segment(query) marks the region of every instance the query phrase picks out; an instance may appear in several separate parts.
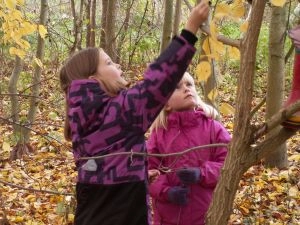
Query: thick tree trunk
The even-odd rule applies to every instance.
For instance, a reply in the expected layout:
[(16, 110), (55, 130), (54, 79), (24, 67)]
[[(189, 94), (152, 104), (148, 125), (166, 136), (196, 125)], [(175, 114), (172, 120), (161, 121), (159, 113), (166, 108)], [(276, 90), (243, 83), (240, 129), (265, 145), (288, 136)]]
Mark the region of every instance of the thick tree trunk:
[[(269, 59), (268, 82), (266, 108), (266, 120), (270, 119), (275, 113), (279, 111), (282, 106), (284, 89), (285, 60), (284, 51), (284, 45), (286, 26), (286, 15), (284, 7), (277, 7), (273, 6), (272, 10), (270, 27), (269, 44)], [(276, 146), (272, 154), (268, 156), (265, 160), (266, 165), (271, 167), (275, 166), (279, 168), (283, 168), (287, 166), (287, 153), (286, 144), (282, 144), (281, 146)], [(275, 130), (268, 134), (267, 137), (277, 131)], [(279, 127), (276, 129), (280, 129)]]
[(236, 113), (234, 121), (234, 129), (232, 142), (221, 174), (220, 179), (214, 194), (212, 203), (208, 212), (206, 224), (209, 225), (226, 225), (231, 214), (233, 202), (238, 186), (239, 181), (249, 165), (246, 164), (250, 146), (253, 140), (250, 127), (250, 114), (253, 91), (253, 82), (256, 54), (256, 48), (266, 2), (266, 0), (257, 0), (253, 2), (253, 8), (247, 33), (242, 41), (241, 48), (241, 62), (239, 79), (238, 84), (236, 108)]
[(162, 52), (168, 45), (171, 39), (172, 33), (172, 26), (169, 26), (172, 24), (173, 10), (173, 0), (165, 0), (164, 3), (164, 17), (163, 28), (162, 39), (161, 43), (160, 52)]

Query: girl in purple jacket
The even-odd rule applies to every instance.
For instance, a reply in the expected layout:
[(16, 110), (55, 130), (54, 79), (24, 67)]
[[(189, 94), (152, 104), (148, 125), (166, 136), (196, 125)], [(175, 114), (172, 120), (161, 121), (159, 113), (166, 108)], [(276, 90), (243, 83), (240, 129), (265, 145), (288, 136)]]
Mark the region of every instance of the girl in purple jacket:
[[(149, 157), (149, 175), (155, 175), (158, 169), (159, 174), (150, 185), (150, 194), (152, 197), (152, 205), (154, 213), (154, 225), (203, 225), (208, 208), (227, 152), (226, 146), (221, 147), (208, 147), (191, 151), (185, 154), (178, 156), (170, 156), (161, 158), (153, 157)], [(212, 108), (202, 102), (196, 91), (194, 81), (190, 75), (186, 73), (183, 78), (178, 84), (174, 92), (168, 101), (166, 105), (152, 126), (151, 134), (147, 143), (147, 147), (148, 153), (166, 154), (180, 152), (193, 147), (212, 144), (221, 143), (227, 144), (230, 140), (230, 135), (220, 123), (210, 118), (216, 112)]]
[[(132, 153), (145, 153), (144, 135), (176, 87), (195, 53), (194, 45), (197, 39), (195, 35), (201, 24), (206, 20), (209, 9), (208, 4), (202, 1), (192, 11), (185, 27), (180, 36), (173, 38), (169, 46), (149, 67), (144, 75), (144, 79), (131, 88), (126, 89), (127, 82), (122, 78), (122, 71), (119, 65), (114, 63), (102, 49), (90, 48), (80, 51), (74, 55), (65, 63), (60, 72), (60, 82), (66, 97), (67, 114), (65, 122), (65, 137), (71, 141), (78, 174), (76, 189), (77, 206), (75, 216), (75, 225), (148, 225), (147, 182), (145, 157), (131, 154)], [(125, 155), (119, 153), (130, 153)]]

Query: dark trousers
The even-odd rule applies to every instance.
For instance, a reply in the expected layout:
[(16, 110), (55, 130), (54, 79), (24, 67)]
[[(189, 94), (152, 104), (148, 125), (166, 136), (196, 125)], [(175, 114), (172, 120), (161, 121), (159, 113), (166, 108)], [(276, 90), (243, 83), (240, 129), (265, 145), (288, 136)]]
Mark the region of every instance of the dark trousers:
[(76, 187), (77, 207), (76, 209), (74, 225), (148, 225), (148, 210), (146, 198), (146, 184), (142, 181), (136, 182), (110, 185), (87, 184), (77, 183)]

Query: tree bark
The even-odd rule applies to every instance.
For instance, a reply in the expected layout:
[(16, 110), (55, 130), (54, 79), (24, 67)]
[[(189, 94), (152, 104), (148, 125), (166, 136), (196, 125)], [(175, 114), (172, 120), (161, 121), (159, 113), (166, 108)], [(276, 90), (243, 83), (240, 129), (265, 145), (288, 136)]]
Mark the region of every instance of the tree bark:
[(81, 42), (82, 28), (83, 12), (83, 8), (84, 0), (81, 0), (80, 3), (80, 8), (79, 15), (77, 15), (75, 8), (75, 4), (74, 0), (71, 0), (71, 7), (73, 18), (73, 25), (74, 41), (72, 46), (70, 50), (70, 55), (72, 55), (76, 50), (77, 49), (81, 49)]
[(91, 45), (91, 16), (91, 0), (85, 0), (84, 4), (85, 6), (85, 11), (86, 16), (85, 16), (87, 21), (86, 28), (86, 47), (90, 47)]
[(17, 97), (18, 92), (17, 89), (17, 85), (19, 78), (21, 72), (23, 68), (23, 62), (21, 58), (17, 56), (15, 58), (15, 63), (14, 68), (10, 77), (8, 88), (8, 93), (10, 94), (11, 108), (11, 116), (13, 123), (13, 132), (14, 136), (18, 136), (20, 134), (21, 128), (19, 125), (17, 125), (19, 122), (19, 117), (20, 105), (18, 101), (18, 95)]
[(172, 33), (172, 26), (169, 25), (172, 24), (173, 10), (173, 0), (165, 0), (164, 3), (164, 15), (163, 30), (161, 43), (160, 52), (162, 52), (168, 45), (171, 39)]
[[(27, 118), (27, 122), (26, 126), (29, 127), (31, 126), (35, 119), (37, 107), (38, 107), (39, 101), (40, 85), (42, 68), (36, 63), (35, 62), (34, 69), (34, 74), (32, 82), (32, 98), (30, 98), (29, 107)], [(41, 0), (41, 7), (39, 24), (46, 26), (47, 21), (48, 17), (48, 0)], [(39, 34), (38, 37), (38, 41), (36, 54), (36, 58), (42, 62), (43, 62), (45, 45), (45, 41)], [(29, 142), (30, 133), (30, 130), (25, 128), (23, 131), (25, 144)]]
[(106, 36), (107, 25), (108, 11), (108, 1), (104, 0), (102, 2), (102, 9), (101, 22), (100, 43), (100, 47), (105, 50), (107, 49)]
[[(284, 50), (284, 46), (286, 23), (286, 9), (283, 7), (277, 7), (273, 6), (272, 8), (270, 28), (269, 39), (269, 59), (268, 82), (266, 104), (266, 120), (270, 119), (275, 113), (279, 111), (282, 106), (283, 101), (284, 87), (285, 61)], [(288, 163), (287, 158), (287, 154), (286, 143), (276, 147), (273, 151), (265, 160), (266, 165), (270, 167), (275, 167), (282, 168), (286, 167)], [(281, 128), (277, 127), (276, 129), (270, 132), (267, 136), (268, 137)]]
[(95, 38), (96, 22), (96, 14), (97, 4), (97, 0), (92, 0), (91, 13), (91, 18), (90, 20), (91, 24), (90, 41), (90, 45), (91, 47), (95, 47)]
[(182, 0), (176, 0), (175, 11), (174, 15), (173, 30), (173, 35), (178, 35), (179, 33), (179, 27), (181, 19), (181, 10)]
[(250, 126), (250, 114), (253, 91), (253, 82), (256, 54), (256, 50), (260, 28), (266, 3), (266, 0), (257, 0), (253, 2), (253, 8), (250, 19), (248, 30), (241, 44), (241, 56), (240, 71), (238, 83), (236, 107), (236, 112), (234, 120), (234, 127), (233, 138), (221, 174), (220, 179), (215, 190), (212, 203), (207, 214), (206, 223), (208, 225), (226, 225), (231, 213), (234, 199), (242, 174), (251, 166), (246, 163), (251, 145), (253, 140), (253, 131)]
[(113, 61), (116, 61), (117, 56), (116, 51), (116, 40), (115, 36), (116, 24), (117, 2), (116, 0), (110, 0), (109, 2), (108, 0), (108, 5), (107, 18), (109, 18), (106, 22), (106, 27), (105, 31), (106, 35), (106, 50), (105, 48), (106, 53), (110, 56)]

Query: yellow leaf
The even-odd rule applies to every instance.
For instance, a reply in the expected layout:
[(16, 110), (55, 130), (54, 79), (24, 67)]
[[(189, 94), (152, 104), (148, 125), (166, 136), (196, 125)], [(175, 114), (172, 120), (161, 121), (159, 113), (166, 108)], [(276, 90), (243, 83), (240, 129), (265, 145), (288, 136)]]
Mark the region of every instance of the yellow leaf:
[(232, 106), (227, 103), (221, 103), (220, 107), (220, 111), (223, 115), (227, 116), (228, 115), (233, 115), (235, 110), (234, 109)]
[(20, 57), (20, 58), (24, 58), (25, 54), (26, 54), (24, 50), (15, 48), (16, 47), (12, 47), (9, 49), (9, 53), (12, 55), (16, 55)]
[(215, 20), (211, 21), (210, 25), (211, 39), (216, 40), (217, 40), (217, 35), (218, 33), (216, 25), (214, 21)]
[(249, 23), (247, 22), (249, 21), (245, 21), (245, 22), (241, 24), (240, 29), (241, 32), (246, 32), (248, 28)]
[(298, 187), (296, 186), (294, 186), (290, 188), (289, 191), (289, 196), (293, 197), (296, 198), (294, 197), (299, 197), (300, 195), (299, 190), (298, 192)]
[(69, 213), (68, 216), (68, 221), (69, 223), (73, 223), (74, 221), (74, 214)]
[(212, 90), (211, 90), (207, 97), (213, 102), (215, 102), (215, 100), (218, 95), (217, 91), (218, 90), (214, 89)]
[(245, 8), (243, 3), (238, 1), (235, 1), (234, 5), (233, 3), (230, 10), (230, 16), (234, 18), (239, 18), (244, 16), (245, 12)]
[(206, 55), (207, 55), (211, 54), (211, 50), (210, 45), (209, 38), (206, 38), (203, 43), (202, 48)]
[(300, 154), (295, 154), (289, 157), (290, 162), (291, 161), (299, 161), (300, 163)]
[(208, 78), (211, 74), (211, 65), (210, 63), (206, 61), (201, 61), (203, 62), (200, 62), (197, 66), (195, 70), (195, 73), (197, 77), (199, 80), (200, 81), (207, 81)]
[(228, 4), (221, 3), (217, 4), (217, 6), (215, 12), (215, 18), (221, 18), (225, 16), (228, 16), (230, 13), (230, 8)]
[(271, 2), (274, 6), (283, 7), (287, 0), (271, 0)]
[(15, 9), (16, 4), (16, 0), (5, 0), (5, 2), (4, 0), (5, 4), (7, 7), (8, 8), (12, 10)]
[(16, 216), (13, 220), (14, 222), (19, 223), (24, 221), (24, 218), (20, 216)]
[(229, 57), (233, 59), (238, 60), (240, 59), (240, 52), (238, 48), (234, 47), (228, 46), (228, 49)]
[(42, 39), (44, 39), (46, 34), (47, 34), (47, 28), (46, 30), (45, 26), (41, 25), (38, 25), (38, 31)]
[(17, 0), (17, 4), (21, 6), (24, 5), (24, 0)]
[(41, 68), (43, 68), (43, 64), (40, 59), (39, 59), (35, 57), (34, 60), (35, 63)]
[(10, 152), (10, 144), (6, 142), (3, 142), (2, 147), (3, 151), (6, 152)]

